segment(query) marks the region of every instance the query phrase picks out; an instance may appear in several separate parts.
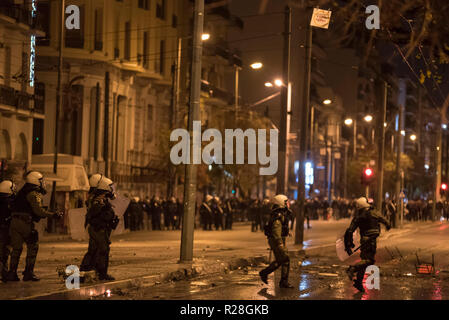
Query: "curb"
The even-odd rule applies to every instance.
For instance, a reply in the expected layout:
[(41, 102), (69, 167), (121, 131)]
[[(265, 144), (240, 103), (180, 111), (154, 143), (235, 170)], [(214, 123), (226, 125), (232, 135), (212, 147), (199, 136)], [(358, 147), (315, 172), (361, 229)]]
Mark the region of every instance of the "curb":
[(254, 257), (234, 259), (229, 262), (222, 262), (218, 264), (213, 264), (209, 266), (203, 266), (187, 264), (175, 271), (164, 273), (160, 275), (154, 275), (101, 283), (83, 287), (73, 290), (63, 290), (16, 299), (17, 300), (84, 300), (106, 295), (107, 291), (120, 293), (122, 289), (127, 289), (135, 287), (146, 287), (159, 284), (190, 279), (195, 277), (218, 273), (227, 273), (230, 271), (244, 268), (252, 266), (256, 266), (267, 262), (267, 256), (254, 256)]

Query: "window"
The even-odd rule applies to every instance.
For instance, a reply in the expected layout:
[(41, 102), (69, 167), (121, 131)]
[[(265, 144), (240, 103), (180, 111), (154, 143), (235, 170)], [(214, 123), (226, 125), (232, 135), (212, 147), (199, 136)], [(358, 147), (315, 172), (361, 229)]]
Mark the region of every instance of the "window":
[(48, 2), (38, 2), (37, 11), (37, 25), (40, 26), (45, 33), (45, 37), (37, 38), (37, 45), (42, 46), (49, 46), (50, 40), (50, 7)]
[(147, 142), (151, 142), (153, 139), (153, 127), (154, 129), (153, 116), (154, 108), (152, 105), (148, 105), (147, 114), (146, 134), (146, 138)]
[(129, 61), (131, 57), (130, 48), (131, 50), (131, 30), (130, 23), (129, 21), (125, 23), (125, 42), (124, 47), (125, 53), (124, 51), (125, 59)]
[(138, 7), (142, 9), (149, 10), (149, 0), (139, 0), (138, 3)]
[(161, 40), (160, 45), (160, 58), (159, 73), (163, 75), (165, 70), (165, 40)]
[(95, 31), (94, 46), (94, 50), (101, 51), (102, 51), (103, 47), (103, 8), (99, 8), (95, 10)]
[(33, 122), (33, 135), (32, 150), (32, 154), (43, 154), (43, 145), (44, 125), (44, 120), (42, 119), (34, 119)]
[(149, 37), (148, 32), (144, 32), (143, 35), (143, 66), (144, 68), (148, 68), (149, 66)]
[(34, 111), (38, 113), (43, 114), (45, 113), (45, 84), (43, 83), (36, 83), (35, 87), (34, 102)]
[(177, 15), (173, 14), (172, 19), (172, 26), (173, 28), (177, 28), (178, 24), (178, 19)]
[(157, 4), (156, 9), (156, 17), (165, 20), (166, 18), (166, 2), (167, 1), (163, 0), (161, 2)]
[(65, 46), (68, 48), (78, 48), (83, 49), (84, 47), (84, 27), (85, 7), (83, 6), (79, 6), (80, 12), (80, 29), (66, 29), (65, 42)]

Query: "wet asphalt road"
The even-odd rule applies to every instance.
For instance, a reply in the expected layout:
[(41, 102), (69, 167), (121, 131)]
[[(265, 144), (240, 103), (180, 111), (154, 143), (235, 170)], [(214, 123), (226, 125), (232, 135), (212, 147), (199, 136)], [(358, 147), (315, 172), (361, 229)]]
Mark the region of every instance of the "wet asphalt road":
[[(376, 258), (376, 264), (381, 269), (380, 290), (368, 290), (363, 294), (357, 291), (347, 277), (345, 271), (348, 264), (357, 261), (357, 256), (346, 262), (340, 262), (336, 256), (334, 248), (324, 248), (307, 257), (292, 258), (290, 280), (295, 289), (280, 289), (277, 285), (280, 279), (280, 271), (269, 277), (269, 285), (262, 284), (257, 273), (265, 266), (261, 265), (246, 269), (232, 271), (226, 274), (217, 274), (191, 280), (130, 289), (126, 291), (112, 292), (112, 296), (107, 299), (120, 300), (138, 299), (195, 300), (305, 300), (309, 299), (318, 300), (340, 299), (351, 300), (432, 300), (449, 299), (449, 231), (449, 224), (443, 224), (399, 238), (380, 241)], [(423, 275), (417, 274), (415, 265), (417, 261), (416, 252), (421, 260), (431, 262), (432, 252), (435, 256), (436, 268), (436, 275)]]

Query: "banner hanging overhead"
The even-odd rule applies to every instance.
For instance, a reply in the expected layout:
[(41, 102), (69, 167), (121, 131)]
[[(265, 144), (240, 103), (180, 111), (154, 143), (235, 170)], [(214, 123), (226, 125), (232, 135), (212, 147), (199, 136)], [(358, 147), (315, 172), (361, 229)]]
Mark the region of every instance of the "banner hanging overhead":
[(331, 11), (314, 8), (313, 14), (310, 25), (314, 27), (320, 27), (318, 28), (328, 29), (332, 12)]

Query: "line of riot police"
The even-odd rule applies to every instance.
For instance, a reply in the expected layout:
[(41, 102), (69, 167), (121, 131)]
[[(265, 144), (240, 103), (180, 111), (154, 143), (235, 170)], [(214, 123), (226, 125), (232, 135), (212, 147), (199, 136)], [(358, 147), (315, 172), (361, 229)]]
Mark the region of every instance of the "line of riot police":
[(17, 272), (24, 243), (27, 248), (25, 267), (22, 273), (23, 276), (22, 281), (39, 281), (40, 279), (34, 274), (34, 270), (39, 247), (39, 234), (34, 225), (42, 219), (53, 217), (60, 218), (63, 214), (59, 212), (49, 212), (43, 205), (42, 198), (47, 192), (43, 175), (35, 171), (30, 171), (25, 176), (25, 183), (19, 191), (16, 191), (16, 184), (11, 180), (5, 180), (0, 182), (0, 264), (1, 278), (3, 282), (14, 281), (20, 281)]

